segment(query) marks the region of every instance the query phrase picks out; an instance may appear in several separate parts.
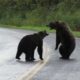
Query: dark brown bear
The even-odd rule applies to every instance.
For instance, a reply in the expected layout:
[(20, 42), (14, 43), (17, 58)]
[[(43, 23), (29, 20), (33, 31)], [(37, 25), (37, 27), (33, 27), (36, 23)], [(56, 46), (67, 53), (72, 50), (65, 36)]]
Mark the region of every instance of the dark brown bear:
[(34, 57), (34, 51), (37, 47), (38, 51), (38, 53), (41, 60), (43, 60), (42, 54), (43, 52), (43, 38), (48, 35), (46, 32), (47, 31), (40, 31), (40, 32), (32, 34), (33, 35), (28, 35), (23, 37), (20, 42), (18, 46), (17, 54), (16, 55), (16, 59), (20, 59), (21, 54), (24, 53), (25, 53), (25, 60), (27, 61), (31, 61), (35, 60)]
[(63, 22), (56, 21), (54, 22), (50, 22), (48, 26), (49, 26), (49, 28), (57, 30), (56, 31), (56, 45), (55, 50), (58, 49), (59, 44), (60, 44), (59, 51), (62, 57), (60, 58), (65, 59), (69, 59), (69, 58), (71, 54), (75, 48), (75, 39), (73, 35), (68, 27), (68, 25), (67, 25)]

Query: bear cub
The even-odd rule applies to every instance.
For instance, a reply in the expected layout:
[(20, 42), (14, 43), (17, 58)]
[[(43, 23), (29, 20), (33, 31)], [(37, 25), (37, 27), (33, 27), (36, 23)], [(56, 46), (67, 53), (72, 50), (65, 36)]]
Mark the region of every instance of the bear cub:
[(43, 51), (43, 41), (44, 37), (45, 37), (49, 34), (45, 31), (40, 31), (40, 32), (29, 35), (24, 36), (19, 43), (16, 56), (16, 59), (20, 59), (21, 54), (24, 53), (25, 55), (25, 60), (27, 61), (31, 61), (35, 60), (34, 55), (34, 51), (37, 47), (37, 49), (39, 56), (40, 59), (43, 60), (43, 55), (42, 57)]
[[(75, 43), (76, 45), (75, 40), (75, 38), (72, 33), (68, 27), (68, 26), (65, 22), (55, 21), (54, 22), (50, 22), (49, 25), (47, 25), (49, 28), (57, 30), (56, 31), (56, 45), (55, 50), (58, 49), (58, 46), (59, 48), (59, 51), (61, 55), (61, 59), (69, 59), (70, 55), (71, 55), (75, 48)], [(59, 45), (60, 45), (61, 46), (59, 46)]]

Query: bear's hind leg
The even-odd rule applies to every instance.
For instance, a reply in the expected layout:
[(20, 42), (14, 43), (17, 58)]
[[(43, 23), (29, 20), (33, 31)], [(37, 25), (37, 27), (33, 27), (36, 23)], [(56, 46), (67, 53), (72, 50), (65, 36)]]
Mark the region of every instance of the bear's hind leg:
[(24, 54), (26, 55), (25, 58), (26, 61), (34, 61), (35, 60), (34, 55), (34, 51), (32, 50), (33, 51), (28, 51)]
[(66, 48), (65, 48), (61, 45), (59, 49), (59, 51), (62, 57), (60, 58), (63, 59), (69, 59), (69, 55), (70, 56)]
[(30, 55), (31, 59), (31, 61), (34, 61), (35, 60), (34, 55), (34, 51), (31, 51)]
[(26, 61), (30, 61), (30, 55), (27, 53), (25, 53), (25, 59)]

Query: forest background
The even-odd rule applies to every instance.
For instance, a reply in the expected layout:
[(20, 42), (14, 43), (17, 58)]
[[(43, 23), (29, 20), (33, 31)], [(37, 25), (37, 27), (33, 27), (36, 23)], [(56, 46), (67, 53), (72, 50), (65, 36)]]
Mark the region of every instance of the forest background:
[(21, 27), (23, 26), (27, 28), (28, 26), (37, 27), (41, 28), (41, 27), (46, 25), (47, 24), (51, 21), (60, 20), (65, 22), (69, 24), (72, 30), (75, 30), (80, 31), (80, 0), (0, 0), (0, 25), (7, 25)]

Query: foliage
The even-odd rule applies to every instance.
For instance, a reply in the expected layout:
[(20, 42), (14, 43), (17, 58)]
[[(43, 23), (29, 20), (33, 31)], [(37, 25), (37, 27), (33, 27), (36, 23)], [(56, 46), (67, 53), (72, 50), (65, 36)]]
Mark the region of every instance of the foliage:
[(57, 20), (61, 20), (66, 22), (69, 23), (71, 28), (75, 30), (78, 28), (80, 28), (80, 1), (78, 0), (0, 0), (0, 24), (4, 24), (11, 25), (20, 26), (25, 25), (23, 26), (30, 25), (44, 25), (50, 22), (51, 21)]

